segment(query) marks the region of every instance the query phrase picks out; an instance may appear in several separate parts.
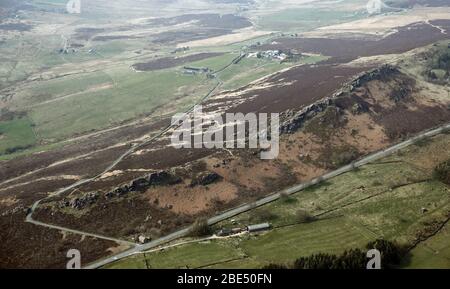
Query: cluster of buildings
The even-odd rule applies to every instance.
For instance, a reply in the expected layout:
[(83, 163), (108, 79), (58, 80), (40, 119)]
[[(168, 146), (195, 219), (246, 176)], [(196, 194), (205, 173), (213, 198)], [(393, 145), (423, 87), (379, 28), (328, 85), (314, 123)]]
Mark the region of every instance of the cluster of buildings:
[(282, 61), (287, 59), (288, 57), (288, 55), (280, 50), (266, 50), (268, 51), (263, 51), (252, 53), (251, 52), (248, 56), (248, 57), (267, 58), (265, 59), (276, 60)]
[(263, 59), (276, 60), (281, 62), (297, 58), (302, 56), (302, 54), (297, 52), (297, 51), (290, 50), (287, 52), (285, 52), (281, 50), (268, 50), (264, 51), (261, 51), (250, 53), (249, 52), (247, 57), (252, 58), (252, 57), (259, 58)]

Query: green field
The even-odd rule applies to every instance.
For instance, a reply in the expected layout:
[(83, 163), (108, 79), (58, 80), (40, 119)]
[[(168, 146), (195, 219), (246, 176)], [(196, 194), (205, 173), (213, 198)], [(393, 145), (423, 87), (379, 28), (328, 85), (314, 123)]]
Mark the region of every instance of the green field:
[(201, 67), (207, 67), (211, 69), (213, 71), (217, 71), (222, 69), (231, 63), (239, 54), (237, 53), (226, 53), (226, 54), (219, 56), (209, 58), (193, 62), (187, 64), (184, 66)]
[(288, 32), (303, 32), (312, 30), (320, 27), (342, 23), (360, 19), (367, 16), (365, 10), (356, 10), (348, 9), (345, 7), (312, 7), (308, 7), (288, 9), (262, 16), (258, 19), (257, 24), (263, 29), (281, 31), (285, 33)]
[(412, 250), (411, 258), (406, 268), (418, 268), (435, 269), (450, 268), (450, 228), (448, 223), (439, 234), (418, 245), (417, 247)]
[[(47, 143), (55, 143), (66, 139), (72, 136), (106, 128), (147, 115), (161, 114), (164, 110), (183, 111), (201, 98), (216, 84), (217, 80), (207, 79), (205, 75), (183, 75), (181, 66), (162, 70), (143, 72), (134, 72), (128, 65), (119, 63), (102, 68), (104, 69), (70, 74), (66, 76), (31, 82), (18, 89), (10, 105), (11, 109), (20, 110), (26, 109), (28, 117), (35, 125), (35, 130), (37, 140)], [(296, 62), (279, 64), (279, 62), (254, 58), (245, 58), (237, 64), (228, 65), (239, 53), (226, 53), (222, 55), (186, 64), (187, 66), (202, 67), (208, 67), (215, 71), (221, 70), (217, 75), (223, 83), (222, 89), (236, 89), (262, 77), (294, 65), (314, 63), (326, 58), (321, 56), (315, 56), (305, 57)], [(5, 143), (4, 138), (0, 143), (2, 147), (8, 148), (12, 143)], [(30, 144), (29, 139), (23, 139), (24, 143)]]
[(27, 117), (18, 118), (8, 121), (0, 121), (0, 154), (11, 153), (27, 148), (35, 144), (36, 140), (31, 121)]
[(30, 112), (30, 116), (36, 124), (36, 130), (39, 136), (44, 139), (62, 139), (77, 133), (87, 132), (93, 129), (102, 129), (118, 123), (152, 113), (155, 109), (174, 102), (180, 98), (190, 96), (197, 100), (213, 87), (214, 82), (205, 80), (205, 78), (187, 75), (170, 71), (146, 72), (139, 73), (119, 69), (106, 71), (114, 84), (111, 88), (79, 94), (75, 96), (66, 98), (40, 106), (33, 107)]
[(113, 84), (113, 81), (108, 74), (99, 71), (90, 73), (70, 75), (65, 77), (52, 79), (47, 81), (36, 82), (30, 85), (23, 87), (16, 95), (13, 101), (13, 105), (18, 109), (22, 107), (30, 107), (37, 106), (44, 102), (69, 95), (79, 93), (84, 89), (91, 89), (101, 85)]
[(231, 245), (227, 242), (219, 241), (212, 241), (208, 240), (203, 242), (187, 244), (164, 250), (152, 253), (140, 254), (126, 260), (124, 264), (113, 264), (108, 268), (112, 269), (125, 267), (128, 268), (144, 268), (161, 269), (170, 267), (173, 268), (197, 268), (206, 264), (226, 262), (243, 258), (243, 255)]
[[(273, 225), (273, 229), (268, 232), (212, 241), (198, 245), (203, 249), (193, 245), (169, 248), (161, 252), (153, 252), (145, 254), (148, 262), (154, 262), (156, 267), (173, 268), (188, 266), (192, 268), (259, 268), (269, 263), (289, 264), (297, 258), (320, 252), (338, 254), (349, 248), (362, 248), (370, 241), (380, 238), (397, 241), (403, 244), (411, 243), (416, 233), (424, 228), (425, 224), (433, 220), (441, 220), (450, 209), (450, 190), (448, 186), (432, 178), (430, 169), (426, 167), (450, 157), (448, 146), (450, 135), (441, 135), (428, 142), (411, 146), (400, 153), (365, 166), (357, 170), (344, 174), (324, 183), (234, 217), (234, 225), (229, 220), (219, 223), (215, 228), (243, 226), (257, 222), (268, 221)], [(448, 268), (450, 255), (448, 226), (440, 233), (424, 242), (411, 251), (410, 261), (405, 260), (405, 267), (441, 267)], [(112, 268), (131, 268), (135, 264), (146, 263), (142, 254), (139, 259), (131, 258), (109, 265)], [(299, 221), (297, 215), (298, 209), (307, 212), (317, 220), (310, 222)], [(434, 157), (429, 164), (421, 163), (421, 158), (433, 153)], [(229, 246), (222, 250), (223, 255), (215, 257), (217, 246)], [(266, 220), (260, 219), (261, 211), (271, 211)], [(428, 212), (423, 213), (421, 208), (427, 208)], [(233, 260), (240, 256), (241, 260)]]

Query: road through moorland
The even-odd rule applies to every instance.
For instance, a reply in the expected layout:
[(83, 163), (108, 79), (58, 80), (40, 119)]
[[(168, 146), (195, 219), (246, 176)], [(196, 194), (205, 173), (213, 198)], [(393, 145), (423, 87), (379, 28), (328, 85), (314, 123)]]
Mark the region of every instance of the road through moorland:
[[(120, 156), (101, 173), (93, 177), (81, 180), (67, 187), (61, 189), (55, 193), (48, 196), (35, 202), (30, 209), (28, 213), (26, 218), (26, 222), (31, 223), (37, 225), (60, 230), (84, 235), (89, 235), (94, 236), (101, 239), (112, 240), (116, 241), (120, 243), (128, 243), (128, 242), (118, 239), (111, 238), (103, 236), (66, 228), (52, 225), (37, 221), (32, 218), (34, 212), (42, 201), (46, 200), (53, 197), (60, 195), (76, 188), (84, 184), (88, 183), (97, 179), (106, 173), (110, 172), (114, 168), (126, 157), (133, 153), (140, 148), (150, 143), (163, 135), (175, 126), (170, 125), (164, 129), (159, 133), (151, 138), (139, 144), (134, 145)], [(209, 97), (222, 83), (219, 79), (217, 84), (210, 91), (201, 101), (203, 101)], [(192, 106), (186, 113), (190, 112), (195, 108)]]
[[(73, 184), (63, 188), (50, 195), (35, 202), (31, 207), (26, 217), (25, 221), (32, 224), (52, 229), (56, 229), (64, 232), (68, 232), (85, 236), (89, 236), (105, 240), (113, 241), (118, 243), (136, 246), (136, 244), (123, 240), (91, 233), (50, 224), (38, 221), (33, 218), (33, 214), (38, 207), (40, 203), (46, 200), (70, 191), (80, 186), (88, 183), (97, 179), (106, 173), (110, 172), (113, 169), (125, 158), (144, 146), (152, 142), (166, 133), (170, 130), (175, 128), (178, 126), (170, 124), (156, 135), (138, 144), (135, 144), (111, 163), (104, 171), (93, 177), (77, 181)], [(217, 81), (215, 85), (210, 89), (208, 93), (201, 98), (198, 102), (193, 105), (187, 110), (184, 112), (187, 114), (193, 111), (195, 106), (202, 103), (214, 94), (214, 93), (223, 83), (218, 74), (233, 64), (241, 55), (232, 60), (232, 61), (219, 70), (214, 72)]]
[[(255, 202), (245, 204), (233, 209), (224, 212), (209, 219), (208, 222), (211, 225), (230, 218), (255, 208), (272, 202), (280, 198), (284, 194), (293, 194), (312, 186), (340, 175), (372, 162), (390, 155), (415, 143), (423, 139), (431, 137), (450, 131), (450, 123), (437, 128), (423, 132), (414, 137), (385, 149), (379, 151), (369, 155), (355, 162), (316, 178), (308, 182), (300, 184), (270, 195)], [(116, 261), (130, 256), (140, 252), (146, 251), (185, 236), (189, 233), (191, 227), (187, 227), (143, 245), (136, 245), (135, 247), (115, 255), (93, 263), (85, 267), (85, 269), (95, 269)]]

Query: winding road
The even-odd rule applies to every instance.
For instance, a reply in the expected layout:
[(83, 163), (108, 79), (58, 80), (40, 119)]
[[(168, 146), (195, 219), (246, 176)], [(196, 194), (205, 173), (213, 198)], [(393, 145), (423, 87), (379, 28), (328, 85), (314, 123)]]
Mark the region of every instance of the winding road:
[[(80, 186), (95, 180), (99, 178), (106, 173), (110, 172), (113, 169), (125, 158), (144, 146), (152, 142), (166, 133), (170, 130), (175, 128), (178, 126), (170, 124), (156, 135), (148, 139), (141, 142), (141, 143), (132, 145), (130, 149), (125, 152), (100, 173), (93, 177), (77, 181), (73, 184), (63, 188), (52, 194), (35, 202), (30, 208), (25, 220), (27, 222), (38, 226), (42, 226), (51, 229), (56, 229), (64, 232), (68, 232), (85, 236), (89, 236), (105, 240), (113, 241), (122, 244), (130, 245), (140, 247), (134, 243), (119, 239), (82, 231), (45, 223), (33, 219), (33, 214), (36, 210), (41, 202), (70, 191)], [(218, 71), (214, 72), (217, 82), (209, 92), (187, 110), (184, 112), (187, 114), (192, 112), (196, 106), (202, 103), (206, 100), (223, 84), (222, 80), (218, 77), (218, 73), (226, 69), (233, 64), (235, 60), (242, 56), (238, 56)]]

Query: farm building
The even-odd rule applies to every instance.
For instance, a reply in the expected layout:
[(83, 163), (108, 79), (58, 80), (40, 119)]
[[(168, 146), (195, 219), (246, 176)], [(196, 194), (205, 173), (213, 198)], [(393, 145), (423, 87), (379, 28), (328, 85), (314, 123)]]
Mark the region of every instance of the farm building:
[(219, 236), (228, 236), (232, 234), (232, 233), (231, 229), (224, 228), (220, 230), (217, 234)]
[(243, 232), (243, 229), (239, 228), (227, 229), (229, 228), (223, 228), (216, 234), (219, 236), (229, 236), (235, 234), (237, 234)]
[(271, 226), (269, 223), (263, 223), (261, 224), (251, 225), (247, 226), (247, 231), (251, 233), (252, 232), (256, 232), (268, 230), (272, 227)]

